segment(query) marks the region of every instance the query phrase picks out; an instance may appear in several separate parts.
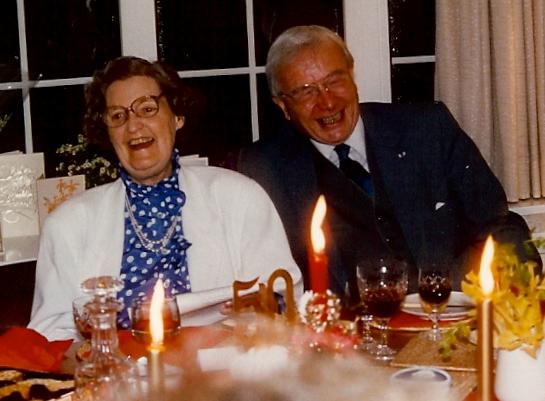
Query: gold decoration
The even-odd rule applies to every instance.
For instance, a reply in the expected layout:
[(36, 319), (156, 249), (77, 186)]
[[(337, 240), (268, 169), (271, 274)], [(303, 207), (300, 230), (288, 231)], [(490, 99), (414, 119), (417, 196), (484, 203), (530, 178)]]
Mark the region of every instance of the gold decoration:
[(284, 292), (285, 308), (284, 315), (287, 321), (293, 323), (297, 322), (297, 312), (295, 304), (293, 281), (291, 276), (287, 270), (283, 269), (277, 269), (271, 275), (266, 283), (259, 283), (259, 288), (257, 292), (241, 295), (245, 291), (249, 290), (257, 284), (259, 278), (249, 281), (242, 281), (236, 280), (233, 284), (233, 308), (236, 313), (252, 307), (256, 312), (265, 314), (271, 317), (277, 314), (278, 308), (278, 303), (274, 291), (274, 284), (279, 278), (284, 280), (285, 284), (285, 294)]

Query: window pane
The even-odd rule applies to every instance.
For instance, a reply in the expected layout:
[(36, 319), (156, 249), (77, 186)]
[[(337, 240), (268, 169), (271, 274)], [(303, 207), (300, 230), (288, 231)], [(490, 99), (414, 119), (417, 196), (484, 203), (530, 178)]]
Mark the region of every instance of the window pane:
[(2, 5), (2, 11), (0, 14), (0, 82), (20, 81), (20, 66), (19, 49), (18, 26), (16, 0), (3, 0)]
[(202, 156), (208, 156), (210, 164), (233, 168), (233, 158), (240, 147), (252, 143), (251, 119), (250, 112), (249, 77), (244, 75), (185, 79), (187, 83), (200, 91), (203, 97), (201, 105), (190, 112), (186, 117), (186, 126), (180, 131), (179, 148), (182, 154), (198, 153)]
[(266, 60), (266, 55), (271, 44), (278, 35), (291, 26), (315, 24), (325, 26), (333, 30), (342, 36), (344, 35), (343, 26), (343, 15), (342, 0), (313, 0), (311, 3), (307, 0), (254, 0), (254, 15), (255, 37), (256, 59), (257, 65), (264, 65)]
[(26, 27), (28, 47), (29, 69), (31, 79), (35, 79), (42, 74), (42, 79), (67, 78), (85, 76), (91, 76), (95, 69), (102, 68), (107, 61), (121, 54), (118, 1), (106, 0), (83, 1), (65, 0), (55, 0), (53, 5), (51, 0), (25, 0)]
[(22, 92), (18, 90), (4, 91), (0, 91), (0, 153), (17, 150), (24, 152), (25, 150), (25, 144), (23, 118), (22, 97)]
[(265, 74), (259, 74), (257, 77), (258, 101), (259, 119), (259, 137), (262, 138), (275, 134), (283, 124), (285, 119), (281, 110), (272, 100), (270, 95)]
[(403, 56), (408, 56), (431, 55), (435, 54), (435, 0), (389, 0), (390, 38), (391, 55), (394, 57)]
[(400, 64), (392, 66), (392, 97), (394, 102), (430, 101), (434, 100), (434, 71), (435, 63), (418, 63), (416, 64)]
[(245, 0), (206, 0), (192, 1), (156, 0), (159, 58), (164, 60), (175, 66), (177, 70), (227, 68), (248, 66), (248, 61)]
[(79, 85), (47, 88), (36, 88), (31, 90), (31, 105), (33, 142), (34, 152), (44, 152), (46, 177), (57, 176), (55, 168), (60, 160), (55, 151), (61, 144), (68, 143), (76, 144), (78, 135), (81, 131), (81, 125), (84, 108), (83, 87)]

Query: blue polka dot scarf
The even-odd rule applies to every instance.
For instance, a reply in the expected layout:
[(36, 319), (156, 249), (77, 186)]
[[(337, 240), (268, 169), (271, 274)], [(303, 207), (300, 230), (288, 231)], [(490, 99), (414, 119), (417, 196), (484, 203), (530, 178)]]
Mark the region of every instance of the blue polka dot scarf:
[[(126, 188), (126, 203), (124, 215), (125, 219), (124, 224), (125, 230), (123, 256), (120, 277), (124, 283), (124, 287), (118, 294), (118, 298), (124, 305), (123, 309), (118, 315), (118, 325), (125, 329), (130, 328), (130, 321), (127, 309), (135, 298), (151, 298), (154, 284), (159, 277), (164, 281), (165, 295), (170, 296), (191, 291), (191, 287), (188, 272), (186, 252), (190, 244), (184, 237), (182, 226), (181, 212), (186, 199), (185, 193), (179, 188), (178, 179), (180, 167), (177, 160), (179, 154), (175, 149), (172, 159), (174, 170), (171, 176), (152, 186), (142, 185), (133, 181), (124, 169), (120, 167), (120, 174)], [(129, 211), (131, 207), (132, 217)]]

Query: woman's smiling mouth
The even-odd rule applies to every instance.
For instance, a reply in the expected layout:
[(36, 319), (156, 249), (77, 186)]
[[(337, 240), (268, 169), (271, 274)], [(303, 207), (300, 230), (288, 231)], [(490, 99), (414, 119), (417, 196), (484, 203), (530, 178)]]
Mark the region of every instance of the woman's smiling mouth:
[(150, 137), (138, 137), (140, 138), (131, 139), (128, 144), (132, 149), (136, 150), (147, 147), (148, 146), (154, 141), (154, 139)]

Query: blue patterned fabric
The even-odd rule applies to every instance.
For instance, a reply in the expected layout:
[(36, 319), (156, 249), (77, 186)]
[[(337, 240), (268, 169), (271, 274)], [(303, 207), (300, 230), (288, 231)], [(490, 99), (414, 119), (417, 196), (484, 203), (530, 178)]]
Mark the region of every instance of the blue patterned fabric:
[(128, 213), (126, 204), (124, 213), (125, 223), (125, 233), (121, 272), (120, 276), (126, 286), (118, 293), (118, 299), (123, 302), (124, 308), (118, 315), (118, 325), (122, 328), (130, 328), (128, 309), (134, 299), (143, 297), (150, 298), (155, 283), (158, 278), (163, 278), (166, 296), (170, 296), (191, 291), (186, 254), (187, 249), (191, 244), (184, 238), (181, 216), (182, 208), (186, 199), (185, 193), (179, 188), (178, 179), (180, 167), (177, 160), (178, 153), (175, 149), (172, 159), (174, 170), (171, 176), (152, 186), (141, 185), (133, 181), (124, 169), (120, 167), (120, 175), (125, 185), (127, 198), (136, 221), (148, 240), (160, 240), (164, 237), (174, 221), (177, 220), (173, 235), (168, 243), (160, 250), (158, 245), (151, 250), (147, 249), (137, 235)]

